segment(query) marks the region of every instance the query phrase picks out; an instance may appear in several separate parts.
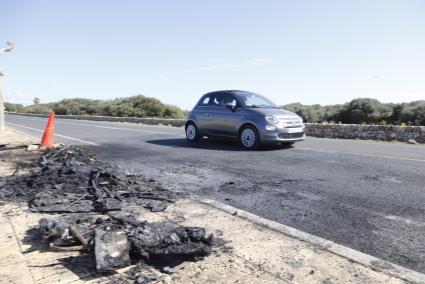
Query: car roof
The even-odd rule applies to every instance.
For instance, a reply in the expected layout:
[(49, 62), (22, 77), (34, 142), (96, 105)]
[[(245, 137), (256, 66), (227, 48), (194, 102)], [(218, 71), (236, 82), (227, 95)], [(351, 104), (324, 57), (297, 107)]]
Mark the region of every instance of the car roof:
[(218, 90), (220, 91), (215, 91), (204, 94), (206, 95), (203, 96), (212, 95), (224, 93), (234, 93), (243, 92), (247, 92), (249, 91), (239, 90)]

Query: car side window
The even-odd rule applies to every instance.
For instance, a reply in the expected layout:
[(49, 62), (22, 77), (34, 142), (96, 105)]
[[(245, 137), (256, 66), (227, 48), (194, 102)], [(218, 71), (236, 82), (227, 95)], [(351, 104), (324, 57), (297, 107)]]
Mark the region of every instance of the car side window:
[(210, 102), (210, 98), (211, 100), (210, 96), (205, 97), (202, 101), (201, 101), (199, 105), (202, 106), (208, 106)]
[(221, 96), (222, 95), (216, 95), (214, 98), (213, 102), (213, 106), (220, 106)]
[(213, 102), (213, 106), (222, 107), (224, 107), (230, 104), (230, 105), (235, 106), (237, 105), (237, 101), (236, 100), (233, 96), (226, 94), (219, 94), (215, 96)]

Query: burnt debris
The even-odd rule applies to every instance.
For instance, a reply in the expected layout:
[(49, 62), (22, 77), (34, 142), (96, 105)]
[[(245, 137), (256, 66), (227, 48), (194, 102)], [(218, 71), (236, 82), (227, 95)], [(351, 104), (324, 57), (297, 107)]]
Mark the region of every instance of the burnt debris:
[(85, 215), (79, 214), (78, 216), (68, 215), (60, 219), (41, 219), (39, 225), (39, 231), (43, 239), (56, 251), (71, 251), (78, 250), (94, 254), (97, 272), (107, 272), (117, 268), (128, 266), (132, 262), (141, 262), (150, 264), (163, 270), (171, 271), (168, 266), (175, 266), (184, 261), (195, 261), (211, 254), (214, 241), (213, 235), (207, 235), (205, 229), (198, 227), (184, 227), (171, 222), (155, 222), (139, 221), (132, 215), (114, 214), (114, 216), (93, 214)]
[(56, 213), (105, 212), (120, 210), (126, 204), (140, 205), (154, 212), (165, 210), (167, 206), (175, 201), (181, 194), (161, 187), (155, 183), (151, 182), (140, 175), (133, 174), (115, 165), (96, 160), (94, 155), (80, 148), (72, 147), (64, 147), (51, 150), (42, 156), (32, 173), (23, 175), (0, 179), (0, 200), (27, 201), (31, 211)]
[(165, 222), (150, 222), (137, 219), (134, 213), (124, 212), (123, 208), (142, 206), (154, 212), (166, 210), (167, 206), (176, 201), (183, 194), (159, 186), (155, 181), (147, 179), (141, 175), (134, 174), (115, 165), (97, 160), (94, 154), (78, 147), (60, 147), (45, 152), (27, 174), (16, 175), (0, 179), (0, 201), (26, 202), (32, 212), (56, 213), (56, 217), (51, 219), (41, 219), (36, 231), (39, 236), (38, 245), (42, 239), (48, 246), (49, 250), (63, 252), (78, 251), (85, 255), (91, 255), (97, 272), (110, 272), (118, 268), (137, 263), (136, 268), (132, 269), (129, 277), (137, 283), (145, 283), (155, 280), (157, 276), (145, 269), (146, 265), (154, 266), (164, 273), (173, 273), (172, 267), (184, 261), (196, 261), (211, 253), (214, 241), (213, 236), (206, 233), (205, 229), (198, 227), (184, 227), (169, 221)]

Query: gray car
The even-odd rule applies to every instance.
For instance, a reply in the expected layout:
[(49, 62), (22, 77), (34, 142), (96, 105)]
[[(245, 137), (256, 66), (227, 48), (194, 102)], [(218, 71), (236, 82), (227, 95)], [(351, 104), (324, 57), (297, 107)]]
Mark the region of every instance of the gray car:
[(305, 127), (302, 118), (290, 111), (279, 108), (272, 102), (263, 96), (251, 92), (234, 90), (228, 91), (218, 91), (205, 94), (189, 114), (185, 127), (187, 140), (195, 142), (205, 136), (210, 137), (237, 138), (245, 148), (251, 149), (255, 149), (264, 144), (281, 144), (290, 145), (305, 138)]

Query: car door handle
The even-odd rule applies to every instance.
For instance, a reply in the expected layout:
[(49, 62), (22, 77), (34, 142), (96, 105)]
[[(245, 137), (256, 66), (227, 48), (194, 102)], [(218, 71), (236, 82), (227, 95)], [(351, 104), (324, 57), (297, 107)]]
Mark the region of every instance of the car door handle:
[(206, 113), (206, 116), (212, 116), (212, 114), (208, 113)]

